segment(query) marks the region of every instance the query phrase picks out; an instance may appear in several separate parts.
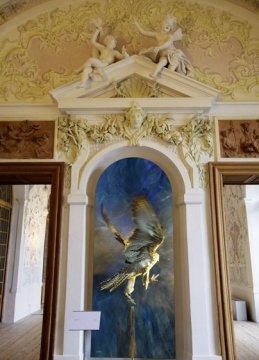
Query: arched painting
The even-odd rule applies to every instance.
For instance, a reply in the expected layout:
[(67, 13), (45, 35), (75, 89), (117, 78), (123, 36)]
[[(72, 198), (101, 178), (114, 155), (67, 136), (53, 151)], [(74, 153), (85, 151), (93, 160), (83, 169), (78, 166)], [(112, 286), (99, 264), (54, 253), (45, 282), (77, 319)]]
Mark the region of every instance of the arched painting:
[(173, 243), (172, 205), (173, 201), (172, 189), (168, 179), (162, 169), (152, 162), (141, 158), (127, 158), (115, 162), (104, 171), (98, 182), (96, 191), (95, 214), (93, 300), (93, 310), (101, 310), (101, 319), (100, 330), (92, 331), (91, 344), (91, 358), (134, 358), (157, 359), (175, 359), (175, 327), (174, 294)]

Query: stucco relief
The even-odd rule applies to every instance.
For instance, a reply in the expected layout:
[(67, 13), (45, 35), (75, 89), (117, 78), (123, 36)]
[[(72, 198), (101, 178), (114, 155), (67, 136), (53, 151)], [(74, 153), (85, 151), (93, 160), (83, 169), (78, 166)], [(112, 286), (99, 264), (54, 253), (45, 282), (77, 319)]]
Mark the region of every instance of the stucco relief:
[[(46, 0), (23, 0), (22, 2), (19, 0), (6, 0), (2, 6), (0, 6), (0, 25), (4, 23), (10, 19), (26, 10), (31, 8), (36, 5), (46, 2)], [(259, 5), (257, 0), (226, 0), (233, 3), (236, 5), (239, 5), (245, 8), (254, 12), (258, 12), (259, 14)]]
[(228, 254), (228, 260), (230, 276), (230, 280), (235, 283), (247, 285), (249, 281), (247, 271), (246, 255), (248, 244), (248, 234), (246, 213), (244, 199), (244, 188), (239, 185), (225, 185), (223, 189), (223, 202), (225, 217), (226, 231)]
[(199, 170), (201, 182), (204, 186), (206, 174), (204, 165), (213, 152), (213, 128), (211, 119), (205, 114), (194, 115), (185, 125), (179, 126), (175, 126), (173, 116), (169, 114), (157, 115), (159, 114), (147, 114), (137, 103), (133, 103), (131, 108), (123, 114), (112, 114), (104, 116), (102, 121), (97, 124), (92, 124), (85, 119), (76, 119), (71, 116), (64, 116), (60, 118), (58, 130), (59, 130), (58, 143), (60, 153), (64, 155), (69, 163), (73, 163), (76, 159), (83, 146), (87, 146), (98, 143), (108, 143), (115, 140), (122, 139), (128, 140), (130, 146), (137, 146), (141, 140), (147, 138), (154, 137), (174, 146), (180, 148), (182, 155), (185, 159), (189, 157), (195, 164)]
[(259, 39), (255, 30), (245, 21), (235, 18), (232, 14), (220, 11), (214, 8), (184, 0), (180, 1), (165, 0), (162, 7), (157, 0), (131, 2), (115, 0), (111, 2), (97, 0), (85, 5), (73, 1), (73, 6), (56, 9), (48, 13), (44, 13), (19, 26), (9, 39), (5, 38), (0, 41), (1, 48), (0, 61), (0, 96), (3, 101), (24, 101), (51, 102), (48, 91), (62, 84), (80, 79), (75, 70), (91, 55), (91, 46), (90, 41), (92, 34), (91, 20), (99, 16), (103, 19), (105, 26), (101, 35), (101, 40), (109, 33), (116, 37), (118, 50), (125, 44), (129, 55), (136, 54), (143, 49), (154, 45), (153, 40), (147, 38), (140, 34), (131, 21), (133, 18), (147, 28), (159, 29), (161, 18), (165, 18), (168, 14), (176, 17), (184, 35), (180, 46), (195, 68), (195, 78), (220, 90), (224, 99), (247, 100), (258, 99), (259, 50)]
[(125, 81), (122, 81), (118, 83), (114, 82), (114, 86), (115, 92), (116, 92), (115, 97), (122, 98), (135, 98), (156, 97), (160, 97), (162, 96), (159, 85), (156, 81), (149, 83), (145, 80), (137, 77), (138, 76), (134, 76), (134, 77), (126, 79)]
[(258, 0), (227, 0), (230, 2), (234, 3), (235, 5), (239, 5), (249, 10), (254, 12), (258, 12), (259, 14), (259, 5)]
[(44, 245), (46, 229), (46, 224), (48, 213), (49, 198), (51, 189), (50, 185), (31, 185), (29, 188), (29, 193), (28, 200), (26, 204), (24, 226), (25, 247), (24, 252), (24, 265), (23, 284), (35, 282), (41, 281)]
[(22, 0), (24, 1), (18, 0), (10, 0), (12, 1), (7, 1), (1, 6), (0, 7), (0, 25), (4, 23), (8, 20), (19, 14), (23, 11), (28, 9), (38, 4), (45, 2), (47, 0)]
[(259, 158), (259, 120), (247, 120), (219, 120), (219, 124), (220, 146), (221, 157), (246, 158)]
[(14, 121), (10, 122), (4, 121), (0, 121), (0, 158), (5, 158), (12, 159), (10, 158), (24, 159), (28, 158), (35, 159), (48, 159), (53, 158), (54, 150), (54, 139), (55, 121), (26, 121)]

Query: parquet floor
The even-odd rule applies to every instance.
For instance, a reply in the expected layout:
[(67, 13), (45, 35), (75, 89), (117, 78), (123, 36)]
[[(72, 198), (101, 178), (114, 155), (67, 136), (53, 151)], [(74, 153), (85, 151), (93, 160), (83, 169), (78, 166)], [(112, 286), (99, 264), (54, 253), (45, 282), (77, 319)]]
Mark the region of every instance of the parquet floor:
[(236, 360), (259, 360), (259, 324), (253, 322), (241, 321), (234, 321), (235, 345), (236, 343)]
[(19, 321), (14, 324), (6, 324), (0, 323), (0, 360), (39, 360), (40, 354), (41, 326), (42, 328), (42, 314), (34, 314)]

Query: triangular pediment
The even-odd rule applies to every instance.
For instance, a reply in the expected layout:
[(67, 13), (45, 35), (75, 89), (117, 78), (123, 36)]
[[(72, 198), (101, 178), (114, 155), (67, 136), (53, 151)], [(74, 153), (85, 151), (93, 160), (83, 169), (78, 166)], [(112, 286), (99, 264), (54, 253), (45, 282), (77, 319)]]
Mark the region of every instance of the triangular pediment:
[(106, 80), (95, 81), (91, 81), (88, 88), (84, 88), (80, 87), (81, 80), (68, 84), (64, 85), (49, 92), (57, 102), (60, 109), (66, 112), (88, 112), (90, 111), (103, 113), (104, 107), (109, 112), (110, 106), (115, 111), (125, 108), (134, 101), (137, 101), (147, 108), (152, 107), (161, 107), (166, 109), (169, 107), (193, 107), (199, 110), (208, 109), (218, 96), (218, 91), (191, 78), (164, 68), (157, 78), (152, 78), (150, 74), (153, 72), (156, 65), (150, 60), (142, 56), (134, 55), (105, 67)]

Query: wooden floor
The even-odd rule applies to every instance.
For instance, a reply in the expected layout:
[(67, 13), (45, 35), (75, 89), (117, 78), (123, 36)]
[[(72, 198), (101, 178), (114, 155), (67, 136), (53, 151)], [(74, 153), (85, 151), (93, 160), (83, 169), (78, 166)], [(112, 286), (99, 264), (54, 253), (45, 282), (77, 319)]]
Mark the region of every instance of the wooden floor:
[(0, 360), (39, 360), (40, 354), (41, 326), (42, 328), (42, 314), (36, 313), (14, 324), (6, 324), (0, 323)]
[(236, 348), (236, 360), (259, 360), (259, 324), (251, 322), (243, 321), (234, 321), (234, 328)]
[[(42, 319), (42, 314), (38, 313), (26, 318), (14, 324), (6, 324), (0, 323), (0, 360), (39, 360)], [(234, 328), (236, 344), (237, 356), (236, 360), (259, 360), (259, 324), (251, 322), (238, 321), (234, 321)]]

